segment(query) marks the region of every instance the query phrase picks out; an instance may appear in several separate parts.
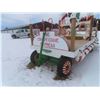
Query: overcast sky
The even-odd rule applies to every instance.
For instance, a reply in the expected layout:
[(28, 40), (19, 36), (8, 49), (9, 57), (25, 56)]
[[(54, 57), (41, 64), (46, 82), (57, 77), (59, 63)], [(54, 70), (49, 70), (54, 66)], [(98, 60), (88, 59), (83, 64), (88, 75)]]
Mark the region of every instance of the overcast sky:
[[(53, 18), (53, 23), (58, 23), (58, 22), (60, 18), (64, 13), (2, 13), (1, 16), (1, 28), (3, 29), (7, 27), (9, 28), (10, 27), (14, 27), (22, 25), (26, 25), (32, 23), (41, 22), (42, 20), (47, 21), (48, 21), (49, 18)], [(100, 13), (95, 13), (96, 18), (100, 18)], [(82, 13), (81, 16), (86, 15), (86, 13)]]

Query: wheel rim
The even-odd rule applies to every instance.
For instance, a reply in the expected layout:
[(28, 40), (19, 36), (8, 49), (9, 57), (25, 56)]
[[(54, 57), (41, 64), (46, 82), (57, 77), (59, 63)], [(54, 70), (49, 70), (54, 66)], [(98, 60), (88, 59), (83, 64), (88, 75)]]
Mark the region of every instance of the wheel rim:
[(63, 73), (64, 75), (68, 75), (70, 73), (71, 69), (71, 62), (70, 61), (66, 61), (63, 66)]
[(37, 53), (34, 57), (35, 65), (38, 61), (38, 59), (39, 57)]

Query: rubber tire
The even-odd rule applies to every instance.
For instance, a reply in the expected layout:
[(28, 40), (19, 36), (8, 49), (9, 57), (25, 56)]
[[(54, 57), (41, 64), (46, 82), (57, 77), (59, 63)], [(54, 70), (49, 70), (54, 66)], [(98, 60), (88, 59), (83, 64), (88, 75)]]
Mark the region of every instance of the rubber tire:
[(17, 38), (16, 35), (12, 35), (12, 38), (15, 39)]
[(27, 38), (30, 38), (30, 34), (26, 35), (29, 37)]
[(37, 51), (36, 51), (32, 52), (32, 53), (30, 57), (31, 62), (34, 64), (36, 64), (38, 59), (39, 59), (39, 53), (38, 55)]
[[(65, 57), (61, 57), (58, 64), (57, 65), (57, 76), (66, 78), (70, 75), (71, 71), (72, 63), (72, 59), (70, 58)], [(62, 69), (64, 69), (64, 65), (66, 62), (70, 62), (70, 64), (69, 68), (70, 68), (68, 73), (66, 74), (64, 74), (64, 70)]]

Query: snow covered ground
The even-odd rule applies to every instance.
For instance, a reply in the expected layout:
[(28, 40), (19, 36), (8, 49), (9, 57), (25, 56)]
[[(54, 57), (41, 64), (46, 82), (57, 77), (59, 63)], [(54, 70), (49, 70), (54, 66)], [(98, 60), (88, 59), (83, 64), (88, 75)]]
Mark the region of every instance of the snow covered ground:
[[(36, 67), (36, 69), (34, 69), (30, 70), (26, 68), (26, 67), (30, 60), (30, 54), (32, 53), (33, 49), (30, 44), (30, 40), (28, 39), (12, 39), (10, 35), (11, 34), (2, 34), (2, 56), (0, 57), (2, 61), (2, 85), (5, 86), (63, 86), (99, 86), (100, 78), (100, 62), (99, 64), (100, 55), (99, 50), (100, 52), (100, 46), (97, 46), (92, 53), (89, 54), (81, 63), (75, 64), (74, 63), (71, 76), (71, 80), (67, 79), (63, 81), (57, 81), (53, 80), (53, 78), (56, 74), (56, 66), (48, 65), (45, 64), (40, 67)], [(100, 34), (98, 34), (99, 36), (100, 39)]]

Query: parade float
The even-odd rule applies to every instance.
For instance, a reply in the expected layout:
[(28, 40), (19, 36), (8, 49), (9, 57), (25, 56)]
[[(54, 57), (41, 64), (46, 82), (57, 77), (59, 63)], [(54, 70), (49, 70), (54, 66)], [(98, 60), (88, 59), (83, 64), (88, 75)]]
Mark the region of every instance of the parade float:
[[(44, 28), (45, 27), (47, 27), (43, 24), (44, 31), (40, 32), (39, 32), (37, 36), (34, 36), (34, 32), (32, 32), (32, 27), (30, 24), (30, 30), (31, 42), (35, 50), (36, 51), (33, 51), (30, 57), (31, 67), (38, 66), (40, 66), (48, 61), (55, 64), (57, 67), (57, 75), (53, 78), (56, 80), (62, 80), (66, 79), (70, 75), (72, 70), (72, 66), (74, 63), (78, 63), (84, 60), (87, 55), (91, 52), (92, 52), (95, 46), (98, 42), (97, 35), (97, 29), (98, 23), (96, 23), (96, 27), (93, 26), (94, 18), (94, 16), (92, 15), (86, 16), (86, 19), (82, 21), (80, 21), (80, 13), (65, 13), (61, 18), (59, 21), (59, 24), (57, 29), (53, 29), (53, 27), (52, 26), (52, 30), (48, 30), (48, 28)], [(54, 21), (50, 18), (49, 17), (49, 21), (53, 22)], [(29, 67), (30, 63), (28, 66)]]

